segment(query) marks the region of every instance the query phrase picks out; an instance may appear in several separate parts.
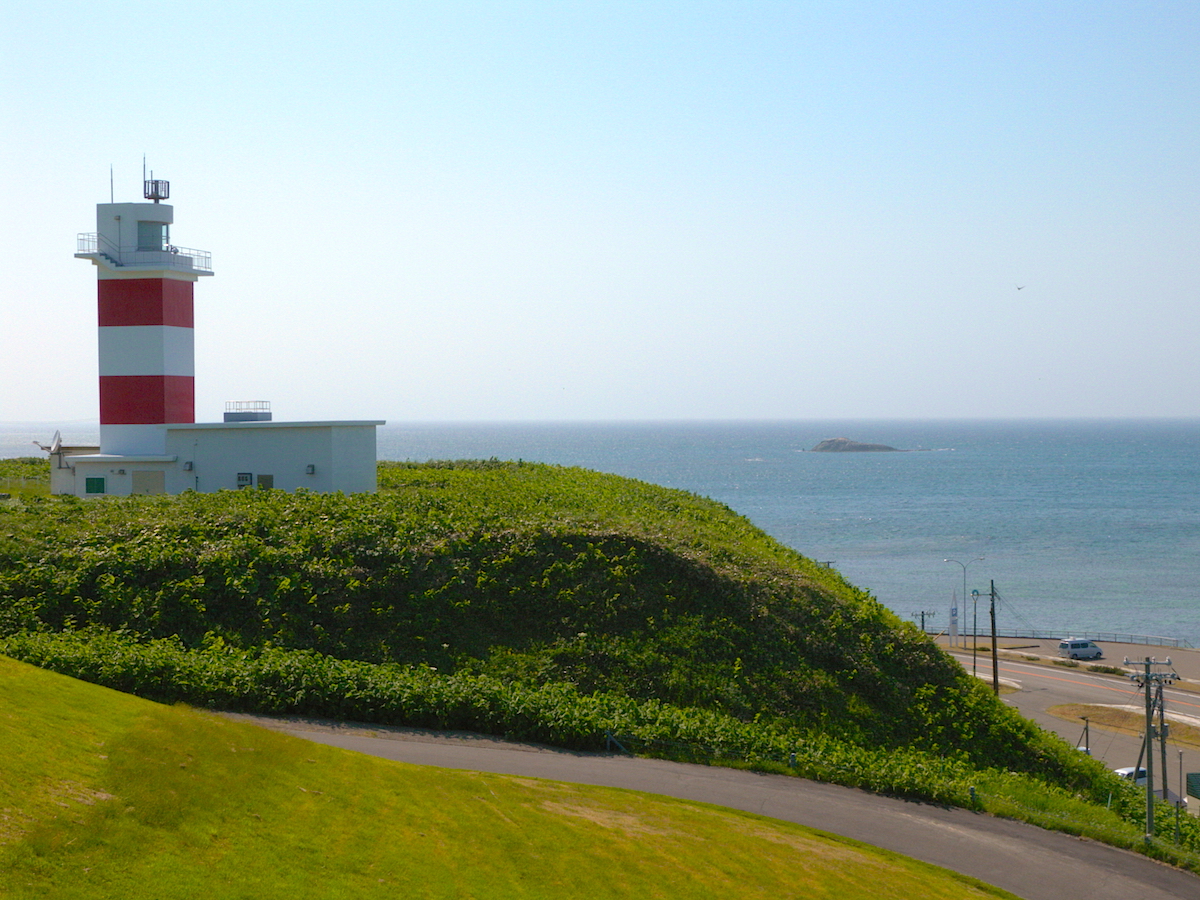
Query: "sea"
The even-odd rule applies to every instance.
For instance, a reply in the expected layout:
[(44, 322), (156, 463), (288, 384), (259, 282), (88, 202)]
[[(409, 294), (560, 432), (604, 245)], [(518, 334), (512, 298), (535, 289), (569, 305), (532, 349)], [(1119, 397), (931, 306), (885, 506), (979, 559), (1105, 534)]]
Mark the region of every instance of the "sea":
[[(826, 563), (906, 620), (924, 624), (926, 630), (987, 633), (993, 595), (1000, 633), (1109, 638), (1151, 636), (1200, 647), (1200, 420), (854, 420), (798, 421), (483, 423), (393, 423), (378, 429), (378, 457), (391, 460), (520, 459), (609, 472), (699, 494), (725, 504), (780, 541), (815, 560)], [(33, 439), (48, 443), (57, 425), (0, 425), (0, 457), (38, 454)], [(837, 437), (895, 447), (902, 452), (811, 452), (820, 441)], [(92, 443), (98, 439), (94, 422), (61, 426), (65, 443)]]

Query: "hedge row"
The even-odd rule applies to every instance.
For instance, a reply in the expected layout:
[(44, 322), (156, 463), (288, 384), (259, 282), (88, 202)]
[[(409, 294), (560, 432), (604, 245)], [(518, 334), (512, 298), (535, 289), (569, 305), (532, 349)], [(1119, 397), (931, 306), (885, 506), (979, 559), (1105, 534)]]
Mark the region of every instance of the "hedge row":
[(973, 768), (961, 761), (915, 750), (872, 750), (822, 734), (744, 722), (712, 711), (680, 708), (659, 702), (605, 693), (581, 694), (566, 684), (536, 685), (506, 682), (486, 675), (442, 674), (429, 667), (411, 667), (340, 660), (311, 651), (271, 648), (238, 652), (216, 642), (203, 650), (188, 650), (172, 638), (142, 642), (122, 633), (91, 631), (55, 633), (19, 633), (0, 639), (0, 652), (40, 667), (161, 702), (184, 702), (206, 708), (266, 714), (287, 714), (446, 730), (468, 730), (582, 750), (602, 750), (610, 733), (641, 747), (686, 748), (690, 758), (787, 763), (797, 774), (895, 795), (969, 807)]

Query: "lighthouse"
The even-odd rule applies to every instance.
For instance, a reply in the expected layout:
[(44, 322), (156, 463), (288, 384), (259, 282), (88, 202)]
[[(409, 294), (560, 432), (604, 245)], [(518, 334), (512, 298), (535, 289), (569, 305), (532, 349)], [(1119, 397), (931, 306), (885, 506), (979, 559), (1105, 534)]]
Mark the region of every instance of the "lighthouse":
[(171, 236), (175, 210), (163, 201), (169, 199), (169, 182), (144, 178), (144, 202), (97, 204), (96, 231), (78, 235), (76, 257), (91, 261), (97, 269), (100, 446), (65, 447), (57, 437), (50, 446), (52, 492), (88, 498), (246, 489), (358, 493), (376, 491), (376, 429), (384, 420), (274, 421), (266, 401), (227, 402), (224, 422), (195, 422), (194, 286), (201, 278), (213, 275), (209, 252), (175, 246)]
[(111, 455), (152, 455), (165, 453), (163, 425), (195, 422), (193, 290), (199, 278), (213, 275), (210, 253), (175, 246), (171, 240), (174, 208), (163, 201), (169, 198), (169, 181), (145, 180), (143, 195), (148, 202), (97, 204), (95, 232), (78, 235), (76, 257), (90, 260), (97, 268), (100, 440), (100, 453)]

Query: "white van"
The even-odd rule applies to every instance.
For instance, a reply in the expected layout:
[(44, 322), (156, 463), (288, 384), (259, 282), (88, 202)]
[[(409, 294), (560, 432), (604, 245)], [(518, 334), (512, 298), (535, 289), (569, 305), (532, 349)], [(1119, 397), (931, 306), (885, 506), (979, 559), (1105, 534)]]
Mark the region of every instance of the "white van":
[(1061, 657), (1072, 659), (1098, 659), (1102, 657), (1102, 650), (1098, 645), (1089, 640), (1066, 639), (1060, 642), (1058, 652)]

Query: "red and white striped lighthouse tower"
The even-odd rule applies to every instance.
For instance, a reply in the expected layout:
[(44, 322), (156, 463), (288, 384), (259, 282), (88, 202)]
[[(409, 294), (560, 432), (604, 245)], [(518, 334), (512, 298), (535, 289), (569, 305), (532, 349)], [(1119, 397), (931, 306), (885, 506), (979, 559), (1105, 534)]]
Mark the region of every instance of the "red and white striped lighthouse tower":
[(116, 455), (153, 455), (165, 453), (165, 424), (194, 423), (194, 387), (193, 286), (200, 276), (212, 275), (210, 253), (172, 246), (170, 238), (174, 207), (161, 202), (169, 197), (169, 182), (151, 179), (144, 182), (144, 197), (153, 202), (97, 204), (96, 232), (79, 235), (76, 257), (92, 260), (98, 271), (98, 324), (100, 423), (100, 453)]

